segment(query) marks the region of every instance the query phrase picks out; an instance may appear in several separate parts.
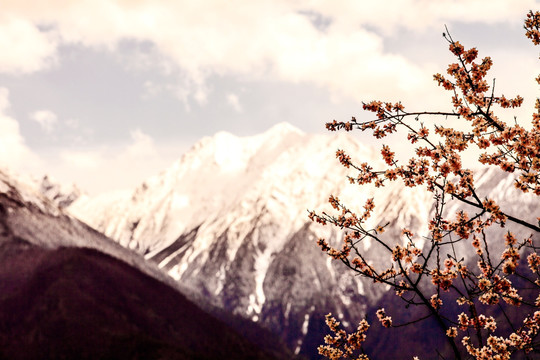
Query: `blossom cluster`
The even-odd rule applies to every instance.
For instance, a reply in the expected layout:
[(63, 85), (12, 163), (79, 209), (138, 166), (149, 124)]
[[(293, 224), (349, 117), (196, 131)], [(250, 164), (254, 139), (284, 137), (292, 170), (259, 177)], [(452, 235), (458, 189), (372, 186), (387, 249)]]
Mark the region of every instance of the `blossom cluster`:
[[(362, 320), (359, 324), (356, 330), (352, 333), (348, 334), (340, 326), (340, 322), (338, 321), (330, 313), (326, 315), (326, 323), (329, 328), (335, 335), (326, 335), (324, 340), (326, 345), (319, 346), (318, 350), (319, 354), (324, 356), (329, 359), (336, 360), (344, 358), (346, 359), (369, 360), (368, 356), (362, 352), (362, 345), (366, 338), (365, 334), (369, 328), (369, 324), (366, 320)], [(357, 353), (359, 353), (357, 357), (352, 357)]]
[[(515, 174), (517, 189), (540, 196), (540, 99), (536, 99), (530, 127), (521, 126), (516, 121), (506, 122), (496, 115), (496, 108), (511, 109), (522, 106), (523, 98), (518, 95), (511, 97), (495, 94), (494, 81), (492, 87), (486, 78), (493, 62), (490, 57), (479, 58), (479, 51), (474, 47), (468, 49), (445, 32), (449, 48), (456, 60), (447, 67), (445, 75), (435, 74), (433, 78), (438, 85), (452, 94), (450, 111), (432, 111), (410, 112), (399, 102), (370, 101), (363, 104), (363, 110), (373, 113), (374, 119), (362, 122), (353, 117), (347, 122), (332, 121), (326, 124), (328, 130), (368, 131), (377, 139), (383, 139), (400, 128), (405, 130), (407, 140), (414, 148), (414, 156), (406, 160), (400, 159), (389, 145), (382, 143), (380, 155), (386, 167), (377, 170), (367, 163), (356, 164), (344, 150), (338, 150), (335, 155), (342, 165), (357, 173), (348, 180), (353, 184), (385, 187), (389, 182), (400, 181), (407, 187), (423, 187), (434, 195), (434, 212), (427, 221), (427, 236), (414, 235), (409, 229), (403, 229), (400, 241), (384, 230), (389, 223), (366, 226), (375, 206), (374, 199), (368, 199), (361, 212), (352, 211), (335, 196), (330, 196), (329, 201), (336, 214), (309, 212), (311, 220), (323, 225), (331, 224), (345, 231), (341, 248), (334, 248), (324, 239), (317, 240), (321, 250), (359, 274), (394, 291), (407, 305), (422, 306), (427, 314), (425, 318), (434, 318), (457, 360), (464, 351), (475, 359), (509, 359), (518, 352), (540, 351), (540, 345), (535, 339), (540, 333), (540, 247), (534, 246), (533, 235), (521, 240), (513, 231), (507, 231), (502, 238), (494, 239), (486, 234), (491, 226), (506, 227), (508, 223), (516, 224), (536, 234), (540, 232), (540, 216), (537, 224), (525, 220), (518, 214), (510, 214), (494, 200), (479, 195), (472, 170), (465, 167), (463, 161), (471, 149), (480, 153), (479, 164), (498, 168), (502, 171)], [(355, 345), (350, 347), (336, 321), (330, 317), (326, 322), (335, 335), (325, 338), (326, 345), (318, 350), (329, 359), (351, 358), (353, 351), (361, 347), (368, 327), (367, 322), (352, 339)], [(511, 332), (504, 334), (498, 317), (482, 313), (486, 308), (510, 306), (521, 315), (522, 324), (510, 323)], [(359, 246), (366, 238), (388, 253), (387, 263), (373, 265)], [(540, 13), (531, 11), (525, 20), (526, 35), (536, 45), (540, 45)], [(445, 312), (446, 298), (452, 298), (466, 310), (456, 317)], [(396, 326), (382, 308), (375, 314), (384, 327)], [(446, 210), (448, 202), (456, 202), (467, 207), (451, 214)], [(464, 123), (457, 129), (448, 125), (448, 118)], [(465, 255), (456, 253), (457, 244), (469, 247)], [(501, 252), (496, 252), (492, 244), (497, 241), (503, 246)], [(434, 121), (443, 118), (445, 126)], [(502, 321), (511, 322), (504, 315)], [(362, 351), (361, 358), (368, 358)], [(540, 75), (535, 80), (540, 84)]]

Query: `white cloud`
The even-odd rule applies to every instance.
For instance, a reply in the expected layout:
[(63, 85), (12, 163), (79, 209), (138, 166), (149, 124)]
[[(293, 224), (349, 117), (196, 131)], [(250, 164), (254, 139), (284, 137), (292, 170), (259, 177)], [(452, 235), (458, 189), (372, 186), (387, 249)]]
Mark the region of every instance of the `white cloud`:
[[(425, 59), (413, 60), (384, 46), (388, 37), (399, 38), (401, 29), (417, 32), (440, 31), (443, 25), (452, 21), (490, 24), (509, 23), (518, 27), (528, 9), (538, 8), (538, 0), (443, 0), (439, 1), (417, 0), (361, 1), (354, 0), (312, 1), (271, 0), (191, 1), (159, 0), (154, 1), (110, 0), (77, 1), (65, 0), (33, 1), (3, 0), (0, 18), (0, 61), (0, 73), (29, 73), (46, 69), (60, 61), (59, 47), (73, 45), (114, 52), (122, 41), (150, 44), (130, 59), (120, 56), (128, 68), (136, 71), (150, 67), (171, 76), (171, 84), (146, 82), (144, 96), (158, 96), (164, 91), (173, 92), (189, 108), (189, 102), (194, 100), (201, 104), (208, 102), (213, 88), (209, 82), (213, 78), (234, 76), (244, 81), (263, 81), (313, 84), (328, 91), (335, 98), (347, 97), (358, 101), (376, 98), (395, 100), (401, 99), (407, 104), (434, 105), (434, 84), (431, 79), (433, 72), (443, 72)], [(168, 165), (180, 152), (163, 159), (163, 147), (139, 129), (131, 131), (131, 140), (123, 145), (97, 147), (75, 151), (60, 148), (61, 162), (49, 161), (49, 171), (65, 178), (76, 176), (81, 185), (94, 191), (114, 186), (124, 186), (132, 179), (133, 183)], [(0, 163), (18, 167), (39, 162), (26, 145), (16, 120), (6, 115), (9, 104), (7, 89), (0, 89)], [(33, 118), (47, 131), (52, 131), (59, 123), (54, 113), (33, 113)], [(227, 94), (225, 100), (235, 111), (243, 111), (238, 94)], [(524, 72), (523, 67), (514, 67), (516, 59), (512, 58), (513, 63), (504, 63), (502, 69), (510, 76)], [(79, 129), (77, 122), (65, 122), (68, 128)], [(537, 86), (533, 83), (527, 93), (535, 94)], [(322, 18), (325, 26), (315, 23)]]
[(58, 121), (57, 115), (53, 112), (49, 110), (38, 110), (30, 114), (30, 118), (38, 123), (43, 130), (47, 133), (52, 133), (53, 129), (57, 125)]
[(426, 30), (440, 29), (443, 24), (454, 21), (492, 24), (497, 23), (513, 23), (520, 25), (527, 11), (538, 7), (538, 1), (532, 0), (441, 0), (437, 1), (423, 0), (404, 0), (366, 1), (337, 0), (330, 2), (313, 2), (310, 8), (339, 22), (342, 28), (354, 28), (359, 24), (363, 24), (387, 34), (396, 32), (401, 29)]
[(75, 151), (65, 150), (60, 153), (61, 160), (72, 169), (77, 169), (77, 171), (81, 171), (87, 170), (94, 171), (98, 170), (103, 161), (102, 155), (99, 152), (91, 150), (81, 151)]
[(37, 157), (27, 146), (21, 134), (18, 122), (4, 113), (9, 109), (9, 93), (8, 89), (0, 87), (0, 166), (9, 168), (19, 172), (27, 171), (31, 171), (40, 166), (40, 161)]
[[(135, 129), (130, 132), (130, 142), (109, 146), (105, 145), (79, 150), (75, 150), (63, 148), (51, 148), (45, 149), (38, 154), (34, 153), (26, 144), (19, 127), (17, 120), (7, 115), (10, 105), (8, 89), (0, 87), (0, 168), (6, 169), (20, 173), (25, 173), (40, 177), (46, 174), (51, 174), (65, 182), (75, 182), (83, 188), (95, 193), (113, 188), (124, 188), (128, 186), (135, 186), (149, 176), (167, 167), (187, 149), (187, 144), (178, 143), (172, 144), (156, 144), (153, 138), (139, 129)], [(37, 119), (47, 119), (42, 123), (47, 125), (50, 119), (55, 118), (50, 111), (39, 111), (33, 114)]]
[(153, 138), (148, 135), (144, 133), (139, 129), (135, 129), (130, 132), (132, 143), (128, 146), (124, 152), (119, 155), (120, 159), (126, 162), (135, 161), (139, 161), (143, 158), (150, 158), (158, 156), (155, 146)]
[(64, 121), (66, 122), (65, 123), (69, 128), (74, 129), (78, 129), (80, 125), (80, 121), (77, 119), (68, 119)]
[(56, 55), (58, 44), (58, 38), (53, 31), (40, 31), (37, 26), (26, 18), (9, 16), (0, 16), (0, 48), (2, 52), (0, 56), (0, 72), (7, 73), (28, 73), (40, 70), (48, 67), (56, 62)]
[(7, 88), (1, 87), (0, 88), (0, 113), (2, 113), (6, 111), (10, 106), (9, 97), (9, 91)]
[(231, 106), (231, 108), (237, 112), (241, 113), (243, 110), (243, 109), (240, 103), (239, 98), (236, 94), (230, 93), (226, 95), (226, 99), (229, 106)]
[[(238, 0), (224, 3), (220, 1), (119, 1), (97, 0), (89, 2), (58, 0), (30, 4), (16, 0), (8, 0), (3, 9), (11, 21), (23, 30), (23, 49), (10, 60), (3, 53), (0, 58), (0, 72), (2, 61), (9, 64), (8, 69), (16, 66), (15, 59), (24, 59), (22, 67), (28, 71), (45, 66), (44, 61), (54, 56), (59, 38), (51, 36), (52, 32), (37, 31), (35, 24), (45, 24), (55, 30), (64, 44), (76, 44), (113, 50), (121, 40), (139, 41), (152, 44), (152, 52), (163, 58), (155, 66), (162, 68), (164, 64), (174, 64), (187, 76), (175, 90), (185, 103), (188, 95), (201, 104), (206, 103), (211, 89), (207, 83), (210, 76), (229, 74), (291, 82), (307, 82), (330, 90), (334, 95), (350, 97), (358, 100), (385, 95), (392, 91), (422, 91), (429, 96), (432, 69), (385, 49), (382, 44), (382, 34), (397, 34), (400, 29), (407, 28), (418, 31), (440, 29), (444, 23), (451, 21), (490, 23), (513, 22), (518, 26), (527, 10), (538, 6), (535, 0), (446, 0), (442, 1), (410, 0), (369, 1), (341, 0), (325, 2), (273, 0), (255, 2)], [(0, 31), (0, 38), (11, 39), (15, 25), (5, 25)], [(329, 21), (323, 30), (313, 24), (314, 14)], [(154, 66), (152, 61), (142, 57), (145, 66)]]
[(103, 146), (91, 149), (83, 150), (61, 150), (60, 155), (62, 159), (68, 167), (91, 170), (100, 170), (107, 169), (113, 172), (136, 168), (144, 161), (151, 161), (159, 156), (152, 138), (138, 129), (130, 131), (131, 142), (126, 144), (115, 146)]
[(50, 165), (50, 171), (58, 178), (64, 179), (68, 182), (75, 182), (82, 188), (91, 192), (96, 193), (113, 189), (121, 189), (135, 186), (149, 177), (168, 167), (186, 150), (186, 146), (182, 144), (174, 144), (170, 146), (162, 144), (157, 145), (153, 138), (138, 128), (130, 132), (131, 140), (123, 144), (99, 146), (82, 150), (75, 150), (59, 149), (59, 157), (61, 161)]

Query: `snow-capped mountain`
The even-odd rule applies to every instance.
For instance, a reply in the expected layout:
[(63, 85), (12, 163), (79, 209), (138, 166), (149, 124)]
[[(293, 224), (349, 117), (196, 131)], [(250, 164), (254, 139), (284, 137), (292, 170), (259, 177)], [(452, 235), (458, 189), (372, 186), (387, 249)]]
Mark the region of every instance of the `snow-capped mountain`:
[(39, 191), (47, 198), (51, 200), (61, 209), (67, 207), (73, 203), (76, 199), (82, 195), (81, 191), (76, 185), (66, 186), (53, 179), (46, 175), (36, 182), (39, 187)]
[(16, 238), (25, 240), (36, 246), (49, 249), (53, 249), (61, 247), (80, 247), (93, 248), (117, 258), (135, 267), (151, 276), (178, 287), (154, 265), (147, 262), (138, 254), (130, 252), (94, 229), (67, 214), (53, 201), (40, 192), (44, 189), (36, 186), (35, 180), (11, 174), (3, 169), (0, 173), (0, 194), (3, 231), (0, 236), (0, 241)]
[[(40, 192), (57, 187), (53, 184), (44, 187), (34, 180), (2, 170), (0, 177), (0, 358), (22, 359), (63, 358), (120, 358), (213, 359), (217, 358), (268, 359), (288, 359), (294, 357), (275, 336), (251, 322), (223, 314), (207, 301), (187, 291), (189, 298), (180, 292), (188, 290), (161, 271), (156, 264), (146, 261), (142, 255), (123, 247), (92, 228), (67, 214), (54, 202)], [(47, 195), (56, 194), (55, 201), (64, 196), (59, 191), (46, 191)]]
[[(136, 250), (168, 272), (173, 278), (213, 299), (224, 309), (249, 318), (282, 335), (291, 349), (312, 356), (326, 331), (323, 316), (330, 311), (346, 321), (360, 319), (368, 305), (381, 295), (372, 283), (354, 276), (339, 263), (332, 261), (316, 247), (316, 239), (322, 235), (337, 242), (342, 234), (333, 229), (317, 226), (308, 219), (308, 209), (324, 210), (329, 208), (327, 202), (330, 194), (337, 195), (353, 208), (361, 209), (367, 198), (374, 196), (385, 206), (376, 207), (374, 223), (383, 218), (396, 226), (388, 231), (398, 238), (401, 227), (408, 227), (415, 231), (423, 228), (432, 206), (428, 194), (398, 185), (390, 189), (379, 189), (350, 185), (346, 179), (347, 172), (334, 157), (336, 149), (344, 149), (359, 161), (377, 162), (378, 156), (371, 148), (364, 146), (347, 134), (327, 135), (308, 135), (287, 124), (279, 124), (261, 135), (241, 138), (225, 133), (202, 139), (168, 170), (146, 181), (133, 191), (106, 194), (93, 198), (81, 196), (68, 208), (71, 213), (128, 248)], [(370, 257), (376, 262), (383, 254), (370, 250)]]
[[(71, 213), (125, 246), (143, 254), (180, 283), (216, 303), (221, 308), (259, 323), (281, 336), (295, 352), (316, 358), (316, 348), (328, 330), (324, 324), (324, 314), (331, 312), (341, 318), (344, 324), (354, 325), (383, 294), (381, 288), (353, 274), (338, 262), (331, 261), (315, 244), (317, 238), (323, 236), (333, 242), (339, 242), (343, 234), (335, 229), (314, 224), (309, 221), (307, 210), (329, 211), (328, 198), (330, 194), (337, 195), (352, 209), (361, 211), (366, 199), (374, 197), (377, 205), (368, 225), (390, 224), (384, 235), (393, 241), (400, 241), (401, 228), (407, 228), (417, 234), (419, 243), (427, 230), (427, 222), (433, 211), (433, 195), (420, 188), (406, 188), (400, 181), (381, 188), (350, 185), (345, 176), (355, 174), (339, 164), (335, 157), (335, 150), (343, 149), (357, 162), (366, 162), (376, 165), (380, 160), (376, 151), (359, 143), (354, 137), (344, 133), (321, 135), (308, 135), (287, 124), (279, 124), (260, 135), (242, 138), (223, 132), (203, 139), (167, 170), (143, 183), (133, 191), (117, 192), (92, 198), (82, 195), (68, 209)], [(479, 197), (492, 197), (508, 213), (534, 222), (538, 209), (534, 197), (522, 194), (513, 187), (513, 177), (496, 169), (485, 169), (475, 174)], [(364, 240), (367, 258), (376, 265), (388, 261), (388, 253)], [(489, 232), (494, 251), (503, 246), (502, 233), (513, 226), (509, 223), (506, 229), (492, 228)], [(450, 201), (445, 207), (450, 218), (463, 205)], [(518, 236), (525, 237), (531, 232), (519, 227)]]

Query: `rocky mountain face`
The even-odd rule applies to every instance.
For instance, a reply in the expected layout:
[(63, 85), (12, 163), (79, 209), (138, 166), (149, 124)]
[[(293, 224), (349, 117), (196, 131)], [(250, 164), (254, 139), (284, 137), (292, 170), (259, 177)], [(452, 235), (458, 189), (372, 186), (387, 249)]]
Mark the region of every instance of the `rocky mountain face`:
[(92, 248), (120, 259), (147, 274), (174, 287), (178, 287), (177, 283), (171, 281), (169, 277), (165, 276), (159, 268), (148, 262), (138, 254), (129, 251), (101, 233), (64, 212), (56, 203), (42, 194), (43, 188), (37, 187), (35, 181), (11, 174), (6, 171), (0, 171), (0, 206), (1, 224), (0, 242), (9, 241), (15, 239), (22, 239), (35, 246), (47, 249), (53, 249), (61, 247), (81, 247)]
[[(316, 350), (327, 331), (323, 316), (331, 311), (349, 326), (362, 318), (369, 307), (382, 295), (381, 290), (371, 282), (355, 276), (340, 263), (330, 260), (316, 245), (317, 237), (324, 236), (332, 242), (339, 242), (344, 233), (328, 227), (315, 226), (308, 218), (308, 209), (329, 210), (327, 202), (330, 193), (338, 196), (354, 209), (361, 209), (367, 199), (374, 196), (378, 201), (372, 225), (391, 222), (393, 226), (386, 231), (398, 241), (401, 228), (406, 227), (418, 233), (423, 232), (432, 204), (430, 197), (417, 189), (406, 189), (397, 182), (394, 187), (381, 189), (349, 185), (346, 176), (354, 174), (341, 166), (335, 158), (336, 149), (344, 149), (357, 160), (377, 163), (378, 154), (347, 135), (307, 135), (286, 124), (281, 124), (258, 136), (241, 138), (225, 133), (203, 139), (169, 169), (146, 181), (133, 191), (105, 194), (92, 198), (81, 196), (68, 209), (72, 214), (126, 247), (138, 251), (180, 283), (215, 301), (217, 305), (227, 311), (244, 316), (280, 335), (295, 353), (317, 359)], [(388, 255), (366, 242), (369, 258), (376, 262)]]
[[(0, 359), (62, 359), (67, 358), (90, 359), (102, 358), (127, 359), (275, 359), (293, 358), (291, 354), (266, 331), (260, 329), (253, 323), (225, 316), (220, 320), (198, 307), (205, 302), (199, 299), (198, 306), (179, 292), (181, 286), (140, 255), (123, 247), (95, 230), (66, 214), (52, 201), (42, 195), (33, 181), (18, 180), (0, 170)], [(234, 329), (239, 329), (255, 337), (251, 341)]]
[(40, 193), (50, 200), (60, 208), (62, 209), (70, 205), (78, 198), (82, 195), (81, 190), (75, 185), (67, 186), (62, 184), (46, 175), (39, 180), (35, 182), (39, 188)]

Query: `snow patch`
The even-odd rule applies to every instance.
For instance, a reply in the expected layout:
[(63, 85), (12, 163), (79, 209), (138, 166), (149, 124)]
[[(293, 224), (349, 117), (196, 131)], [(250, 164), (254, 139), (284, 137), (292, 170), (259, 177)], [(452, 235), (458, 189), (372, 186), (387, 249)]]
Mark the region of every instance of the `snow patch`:
[(216, 275), (217, 275), (217, 282), (215, 292), (214, 290), (214, 295), (217, 295), (223, 290), (226, 276), (226, 274), (224, 266), (222, 265), (218, 271)]
[(184, 262), (178, 265), (176, 265), (169, 270), (168, 274), (176, 280), (179, 281), (184, 273), (188, 268), (188, 264)]
[(177, 281), (179, 281), (181, 278), (181, 274), (183, 273), (179, 270), (179, 266), (177, 265), (175, 266), (169, 270), (168, 275), (170, 276)]
[[(168, 263), (184, 250), (188, 243), (177, 250), (173, 252), (160, 262), (158, 265), (161, 268), (165, 267)], [(192, 249), (190, 248), (186, 250), (186, 255), (189, 255), (192, 251)]]
[(187, 195), (174, 193), (172, 196), (171, 207), (171, 208), (180, 209), (188, 206), (190, 202), (190, 198)]
[(249, 298), (249, 305), (248, 303), (247, 313), (248, 315), (253, 313), (260, 314), (261, 310), (261, 307), (259, 303), (257, 302), (256, 295), (252, 294), (250, 294), (248, 300)]
[(265, 296), (263, 286), (264, 280), (266, 276), (266, 271), (269, 266), (269, 260), (271, 255), (269, 252), (265, 252), (260, 256), (258, 257), (255, 263), (255, 290), (257, 301), (259, 308), (264, 304), (265, 300)]
[(340, 293), (340, 297), (342, 302), (345, 306), (349, 306), (352, 302), (350, 298), (347, 295)]
[(359, 279), (357, 279), (356, 282), (357, 286), (357, 290), (359, 294), (364, 295), (365, 295), (365, 292), (363, 282)]
[(306, 313), (304, 316), (304, 320), (302, 326), (302, 333), (305, 337), (306, 333), (307, 335), (309, 323), (310, 317), (309, 313)]
[(214, 138), (215, 148), (214, 160), (221, 169), (227, 172), (232, 172), (239, 171), (245, 168), (246, 164), (245, 153), (243, 150), (242, 144), (237, 137), (229, 133), (223, 132), (217, 133)]
[(287, 319), (289, 318), (289, 316), (291, 308), (291, 304), (289, 301), (286, 306), (286, 309), (284, 313), (284, 318)]
[(327, 257), (326, 260), (326, 266), (330, 274), (332, 279), (336, 279), (336, 275), (333, 266), (333, 262), (332, 264), (333, 259), (331, 257)]

